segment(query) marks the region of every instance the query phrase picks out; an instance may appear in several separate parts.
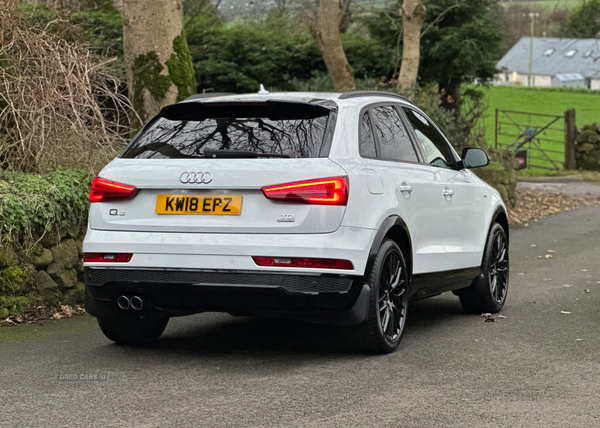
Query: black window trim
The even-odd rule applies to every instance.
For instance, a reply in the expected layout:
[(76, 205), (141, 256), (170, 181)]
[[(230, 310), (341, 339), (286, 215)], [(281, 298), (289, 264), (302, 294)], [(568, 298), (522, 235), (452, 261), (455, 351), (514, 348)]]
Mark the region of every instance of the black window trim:
[[(448, 147), (454, 162), (451, 164), (449, 169), (460, 170), (461, 159), (458, 156), (450, 143), (447, 138), (444, 134), (439, 128), (425, 113), (411, 105), (406, 105), (402, 108), (407, 108), (414, 111), (418, 113), (426, 119), (442, 137), (444, 141)], [(423, 156), (423, 161), (421, 162), (425, 165), (436, 168), (440, 168), (447, 169), (442, 167), (428, 163), (426, 156)], [(418, 136), (417, 136), (413, 126), (410, 124), (411, 133), (412, 133), (416, 141), (418, 141)], [(420, 148), (422, 152), (422, 148), (420, 147)], [(408, 121), (408, 118), (405, 119)]]
[[(359, 114), (359, 129), (358, 138), (359, 136), (358, 146), (359, 156), (362, 158), (379, 161), (400, 163), (415, 164), (419, 165), (423, 163), (424, 156), (421, 148), (416, 145), (414, 137), (412, 135), (414, 131), (408, 121), (404, 114), (398, 106), (403, 105), (387, 101), (379, 101), (363, 107)], [(408, 133), (410, 141), (417, 157), (417, 161), (402, 160), (396, 159), (390, 159), (381, 157), (381, 149), (380, 142), (374, 127), (376, 120), (372, 111), (372, 109), (381, 106), (389, 106), (395, 109), (399, 115), (400, 118)], [(362, 118), (365, 111), (367, 111), (371, 122), (376, 152), (376, 157), (363, 156), (360, 152), (360, 139), (362, 128)]]

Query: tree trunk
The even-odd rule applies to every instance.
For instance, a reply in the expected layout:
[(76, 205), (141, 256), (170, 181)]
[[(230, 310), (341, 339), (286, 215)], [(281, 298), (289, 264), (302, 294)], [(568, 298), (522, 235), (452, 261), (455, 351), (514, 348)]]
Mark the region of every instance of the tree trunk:
[(325, 63), (329, 74), (333, 82), (334, 87), (337, 92), (346, 92), (355, 90), (353, 72), (347, 60), (342, 44), (339, 28), (340, 13), (339, 4), (339, 0), (320, 0), (317, 24), (316, 28), (311, 28), (312, 34), (316, 41)]
[(456, 120), (461, 117), (461, 82), (451, 82), (440, 83), (438, 84), (440, 98), (442, 107), (452, 112)]
[(183, 30), (183, 12), (181, 0), (123, 0), (122, 4), (124, 57), (130, 98), (143, 123), (157, 114), (162, 107), (184, 99), (197, 92), (192, 60)]
[(426, 9), (421, 0), (404, 0), (401, 8), (399, 12), (402, 17), (403, 27), (403, 49), (401, 67), (398, 82), (398, 88), (404, 90), (416, 83), (419, 68), (420, 58), (420, 42), (422, 26), (426, 15)]

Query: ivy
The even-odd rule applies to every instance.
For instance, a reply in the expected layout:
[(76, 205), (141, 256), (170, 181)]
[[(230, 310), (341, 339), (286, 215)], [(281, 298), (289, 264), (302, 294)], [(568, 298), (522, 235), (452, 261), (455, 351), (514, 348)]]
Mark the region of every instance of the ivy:
[(29, 238), (37, 237), (46, 232), (79, 224), (82, 220), (86, 218), (89, 206), (88, 195), (91, 183), (91, 179), (87, 171), (81, 170), (60, 168), (55, 171), (45, 174), (32, 174), (0, 171), (0, 242), (5, 242), (18, 240), (25, 241)]

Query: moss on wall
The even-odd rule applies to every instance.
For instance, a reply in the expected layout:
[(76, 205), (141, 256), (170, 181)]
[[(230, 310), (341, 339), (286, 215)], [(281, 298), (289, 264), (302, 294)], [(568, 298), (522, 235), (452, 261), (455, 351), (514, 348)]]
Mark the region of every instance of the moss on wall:
[(0, 320), (10, 316), (19, 316), (30, 303), (54, 306), (60, 303), (81, 304), (84, 296), (82, 248), (86, 227), (90, 178), (86, 171), (60, 169), (46, 174), (30, 174), (0, 171)]
[(34, 269), (31, 265), (24, 263), (20, 264), (12, 243), (8, 242), (0, 243), (0, 320), (8, 317), (20, 314), (29, 304), (29, 300), (26, 296), (20, 295), (21, 287), (26, 283), (30, 282), (33, 275)]
[(594, 124), (584, 126), (582, 131), (577, 135), (575, 148), (576, 152), (576, 162), (578, 169), (597, 171), (600, 171), (600, 126), (599, 122)]

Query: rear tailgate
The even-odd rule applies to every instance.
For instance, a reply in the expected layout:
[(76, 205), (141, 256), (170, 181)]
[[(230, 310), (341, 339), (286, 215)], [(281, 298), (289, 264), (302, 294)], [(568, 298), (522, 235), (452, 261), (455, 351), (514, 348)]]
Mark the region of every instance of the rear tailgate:
[[(305, 180), (345, 176), (346, 172), (337, 164), (326, 158), (302, 159), (116, 159), (100, 173), (103, 178), (135, 186), (140, 190), (133, 199), (91, 204), (89, 223), (90, 228), (99, 230), (216, 233), (331, 233), (340, 227), (346, 206), (316, 205), (266, 199), (261, 187)], [(212, 180), (208, 183), (181, 183), (181, 176), (191, 172), (210, 173)], [(239, 215), (235, 210), (225, 213), (220, 209), (213, 210), (213, 205), (217, 202), (223, 207), (227, 198), (231, 198), (233, 203), (241, 199), (241, 211)], [(196, 198), (196, 203), (207, 207), (206, 213), (190, 214), (189, 205), (194, 201), (190, 198)], [(181, 215), (187, 201), (188, 211)]]

